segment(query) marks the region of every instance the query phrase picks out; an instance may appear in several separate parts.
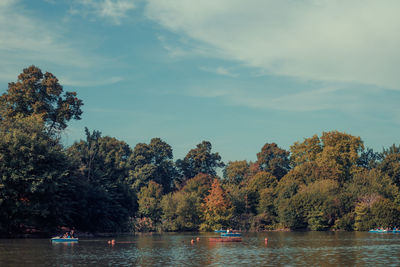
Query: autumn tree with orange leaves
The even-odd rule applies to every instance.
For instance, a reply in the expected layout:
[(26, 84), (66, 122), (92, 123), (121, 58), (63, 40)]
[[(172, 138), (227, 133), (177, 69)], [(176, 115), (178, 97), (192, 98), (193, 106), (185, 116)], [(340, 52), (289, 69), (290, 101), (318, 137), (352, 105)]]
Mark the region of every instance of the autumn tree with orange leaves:
[(204, 220), (200, 227), (201, 230), (208, 231), (206, 230), (220, 229), (225, 227), (229, 227), (230, 221), (233, 215), (233, 208), (231, 203), (226, 196), (225, 192), (221, 186), (218, 179), (214, 179), (213, 183), (209, 192), (210, 192), (202, 205)]

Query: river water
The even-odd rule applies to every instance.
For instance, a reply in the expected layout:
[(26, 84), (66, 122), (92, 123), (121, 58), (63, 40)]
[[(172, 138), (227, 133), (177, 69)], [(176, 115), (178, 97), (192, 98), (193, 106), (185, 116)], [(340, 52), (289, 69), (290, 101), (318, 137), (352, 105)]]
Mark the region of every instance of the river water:
[[(80, 239), (78, 243), (65, 244), (61, 243), (52, 244), (49, 239), (0, 239), (0, 267), (11, 266), (280, 266), (400, 266), (400, 234), (382, 234), (359, 232), (270, 232), (268, 233), (245, 233), (242, 238), (243, 242), (239, 243), (217, 243), (208, 241), (208, 237), (219, 235), (211, 233), (202, 233), (144, 234), (140, 235), (115, 237), (116, 244), (112, 246), (107, 243), (107, 239)], [(199, 236), (201, 241), (191, 244), (190, 240)], [(268, 245), (263, 241), (268, 237)]]

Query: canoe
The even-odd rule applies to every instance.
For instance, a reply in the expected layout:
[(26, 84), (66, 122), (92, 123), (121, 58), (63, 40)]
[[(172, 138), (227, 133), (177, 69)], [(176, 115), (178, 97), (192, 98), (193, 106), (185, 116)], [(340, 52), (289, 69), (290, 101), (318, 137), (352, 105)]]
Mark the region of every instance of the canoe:
[(221, 233), (221, 237), (240, 237), (241, 235), (241, 233)]
[(66, 238), (55, 237), (51, 238), (51, 241), (54, 242), (78, 242), (79, 240), (79, 238)]
[(242, 241), (241, 237), (218, 237), (216, 238), (209, 238), (209, 241), (212, 242), (242, 242)]

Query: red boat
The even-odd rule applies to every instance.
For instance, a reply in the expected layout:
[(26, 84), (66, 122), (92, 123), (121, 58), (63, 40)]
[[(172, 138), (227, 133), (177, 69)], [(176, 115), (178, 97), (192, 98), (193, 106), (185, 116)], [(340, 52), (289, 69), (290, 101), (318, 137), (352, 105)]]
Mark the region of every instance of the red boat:
[(242, 241), (241, 237), (217, 237), (215, 238), (209, 238), (209, 241), (212, 242), (240, 242)]

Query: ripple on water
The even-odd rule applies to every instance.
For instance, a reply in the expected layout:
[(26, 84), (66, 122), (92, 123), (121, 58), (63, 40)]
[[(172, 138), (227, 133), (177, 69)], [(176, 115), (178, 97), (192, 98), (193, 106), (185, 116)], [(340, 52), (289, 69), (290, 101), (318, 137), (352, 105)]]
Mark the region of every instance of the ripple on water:
[[(104, 239), (86, 240), (73, 245), (59, 244), (55, 245), (47, 240), (34, 239), (16, 240), (0, 240), (0, 266), (128, 266), (274, 266), (278, 265), (295, 266), (383, 266), (400, 266), (400, 235), (384, 235), (364, 233), (348, 233), (305, 232), (301, 233), (275, 233), (243, 234), (243, 243), (222, 243), (208, 242), (208, 237), (216, 235), (210, 234), (177, 234), (147, 235), (116, 238), (117, 244), (110, 246)], [(190, 240), (200, 235), (200, 241), (190, 245)], [(264, 243), (264, 239), (268, 235), (268, 247)], [(127, 243), (117, 243), (123, 240)]]

